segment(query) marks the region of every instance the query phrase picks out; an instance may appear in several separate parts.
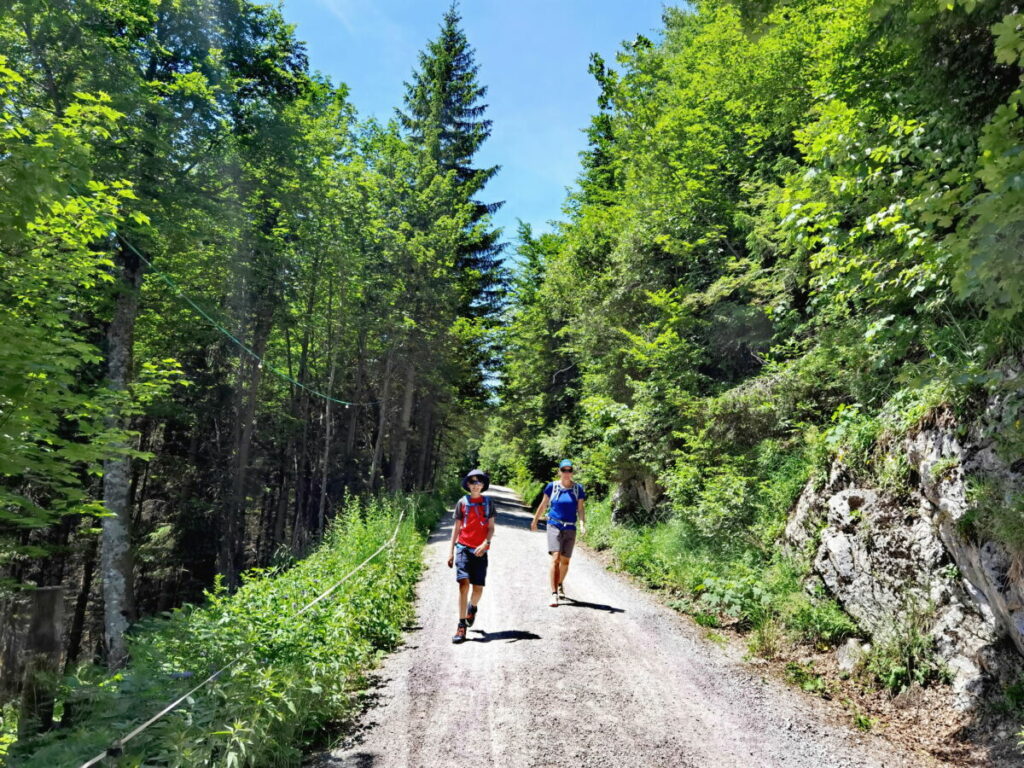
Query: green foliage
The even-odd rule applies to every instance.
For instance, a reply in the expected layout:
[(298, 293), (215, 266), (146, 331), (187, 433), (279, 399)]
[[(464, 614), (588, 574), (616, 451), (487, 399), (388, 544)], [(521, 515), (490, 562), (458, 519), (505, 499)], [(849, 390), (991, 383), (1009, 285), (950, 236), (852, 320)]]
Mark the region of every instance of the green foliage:
[[(314, 554), (287, 570), (251, 570), (238, 591), (229, 595), (219, 583), (202, 606), (184, 606), (165, 616), (144, 621), (132, 631), (132, 660), (126, 671), (110, 676), (94, 666), (79, 668), (62, 686), (65, 712), (74, 712), (71, 725), (14, 748), (18, 766), (80, 764), (179, 694), (234, 659), (230, 669), (131, 742), (119, 764), (232, 765), (244, 766), (298, 764), (304, 746), (320, 727), (350, 715), (365, 671), (400, 640), (402, 628), (411, 617), (413, 589), (421, 567), (420, 552), (425, 533), (436, 522), (442, 504), (435, 498), (386, 498), (363, 502), (350, 497)], [(300, 616), (298, 610), (362, 562), (393, 534), (402, 509), (407, 514), (394, 543), (323, 602)]]
[(968, 482), (968, 501), (970, 505), (969, 511), (958, 522), (961, 532), (978, 540), (993, 539), (1006, 545), (1014, 555), (1024, 555), (1024, 493), (1007, 487), (1005, 483), (999, 479), (990, 477), (969, 477)]
[(865, 670), (884, 688), (895, 695), (914, 684), (923, 686), (935, 682), (949, 682), (949, 673), (937, 655), (934, 638), (925, 632), (925, 620), (929, 611), (907, 610), (894, 617), (892, 626), (886, 631), (876, 633), (873, 645), (865, 663)]
[(12, 703), (5, 703), (0, 711), (0, 759), (5, 759), (12, 745), (16, 742), (17, 738), (18, 710), (16, 705)]
[(850, 711), (855, 727), (864, 732), (872, 730), (877, 723), (876, 719), (871, 717), (864, 713), (852, 701), (844, 700), (844, 706)]
[(805, 691), (827, 697), (829, 692), (827, 681), (815, 671), (811, 663), (804, 664), (797, 662), (787, 662), (785, 669), (785, 676), (787, 681), (798, 686)]
[(94, 372), (103, 355), (90, 332), (89, 315), (95, 306), (89, 297), (106, 292), (112, 264), (106, 245), (111, 228), (134, 214), (136, 196), (129, 184), (121, 180), (101, 181), (76, 168), (110, 135), (123, 115), (111, 109), (109, 96), (78, 93), (61, 116), (48, 116), (29, 107), (30, 99), (22, 77), (7, 67), (5, 58), (0, 55), (0, 108), (4, 120), (0, 132), (0, 178), (9, 194), (0, 196), (0, 227), (5, 245), (0, 253), (0, 339), (0, 483), (0, 519), (5, 540), (1, 556), (5, 564), (16, 555), (40, 554), (39, 548), (10, 533), (19, 529), (45, 529), (66, 515), (99, 513), (102, 509), (89, 487), (89, 477), (98, 474), (103, 461), (118, 455), (144, 456), (126, 447), (128, 433), (107, 421), (115, 407), (135, 414), (146, 404), (167, 396), (170, 384), (181, 376), (173, 359), (147, 370), (147, 379), (126, 395), (113, 392), (97, 381)]
[(1024, 680), (1018, 680), (1005, 686), (1002, 691), (1001, 700), (997, 700), (996, 705), (1001, 711), (1020, 717), (1024, 714)]

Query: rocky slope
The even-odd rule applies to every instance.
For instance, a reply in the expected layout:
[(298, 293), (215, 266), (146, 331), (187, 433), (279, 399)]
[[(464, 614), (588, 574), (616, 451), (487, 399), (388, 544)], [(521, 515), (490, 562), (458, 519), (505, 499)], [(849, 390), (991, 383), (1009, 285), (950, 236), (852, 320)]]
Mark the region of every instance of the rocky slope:
[(1024, 486), (1024, 460), (1009, 460), (997, 437), (1005, 433), (1006, 421), (1018, 419), (1019, 406), (1014, 396), (992, 397), (980, 419), (968, 429), (959, 428), (949, 411), (940, 412), (918, 430), (887, 448), (889, 454), (906, 461), (909, 485), (896, 490), (869, 486), (836, 463), (823, 487), (809, 482), (791, 515), (784, 538), (789, 547), (812, 555), (814, 575), (873, 639), (881, 639), (914, 621), (937, 640), (937, 652), (950, 672), (959, 707), (970, 708), (990, 682), (1018, 675), (1022, 657), (1008, 651), (1009, 641), (1024, 656), (1024, 562), (972, 521), (977, 513), (970, 489), (978, 483), (995, 490), (996, 502), (1009, 505)]

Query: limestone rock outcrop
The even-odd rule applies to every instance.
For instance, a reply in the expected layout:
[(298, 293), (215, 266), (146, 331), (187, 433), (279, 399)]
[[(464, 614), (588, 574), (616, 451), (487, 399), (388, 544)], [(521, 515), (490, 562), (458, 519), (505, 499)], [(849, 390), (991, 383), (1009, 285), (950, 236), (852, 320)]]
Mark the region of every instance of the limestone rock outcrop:
[(791, 515), (784, 535), (785, 545), (812, 557), (814, 574), (868, 635), (882, 637), (913, 612), (928, 624), (922, 628), (936, 638), (938, 653), (951, 671), (960, 706), (971, 707), (987, 678), (997, 674), (1005, 654), (999, 648), (1007, 636), (1024, 655), (1024, 573), (1020, 559), (1012, 557), (1004, 546), (969, 530), (968, 477), (997, 482), (1002, 489), (1024, 488), (1024, 462), (1012, 462), (1001, 456), (991, 435), (999, 432), (985, 427), (1005, 418), (1004, 402), (994, 397), (980, 422), (960, 437), (950, 414), (937, 414), (933, 421), (888, 449), (902, 453), (909, 467), (910, 487), (895, 491), (863, 486), (837, 463), (824, 485), (807, 484)]

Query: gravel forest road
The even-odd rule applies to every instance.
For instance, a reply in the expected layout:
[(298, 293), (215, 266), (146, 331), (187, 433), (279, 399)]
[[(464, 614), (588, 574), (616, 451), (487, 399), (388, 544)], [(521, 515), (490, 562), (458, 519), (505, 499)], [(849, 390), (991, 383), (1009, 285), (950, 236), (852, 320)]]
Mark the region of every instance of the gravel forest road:
[(494, 486), (489, 492), (499, 509), (487, 580), (478, 617), (463, 645), (450, 642), (457, 622), (457, 586), (446, 564), (450, 519), (433, 532), (425, 552), (427, 566), (417, 592), (417, 625), (408, 631), (405, 645), (385, 660), (355, 729), (336, 750), (309, 758), (308, 765), (320, 768), (451, 768), (470, 764), (513, 768), (562, 765), (590, 767), (635, 765), (680, 768), (917, 768), (934, 764), (928, 758), (904, 753), (877, 735), (860, 733), (819, 700), (759, 675), (756, 667), (743, 663), (737, 650), (707, 642), (701, 629), (619, 575), (607, 571), (597, 558), (578, 546), (565, 586), (570, 602), (549, 608), (545, 534), (529, 532), (530, 513), (511, 490)]

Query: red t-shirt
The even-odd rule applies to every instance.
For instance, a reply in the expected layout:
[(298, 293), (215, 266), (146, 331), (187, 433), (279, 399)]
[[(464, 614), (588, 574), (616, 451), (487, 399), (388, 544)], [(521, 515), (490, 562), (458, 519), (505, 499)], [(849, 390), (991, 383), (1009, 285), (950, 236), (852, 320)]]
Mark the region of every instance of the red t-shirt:
[(454, 515), (454, 519), (462, 521), (462, 525), (458, 539), (458, 543), (475, 549), (485, 542), (489, 526), (489, 519), (494, 514), (491, 500), (481, 496), (472, 498), (465, 496), (457, 502)]

